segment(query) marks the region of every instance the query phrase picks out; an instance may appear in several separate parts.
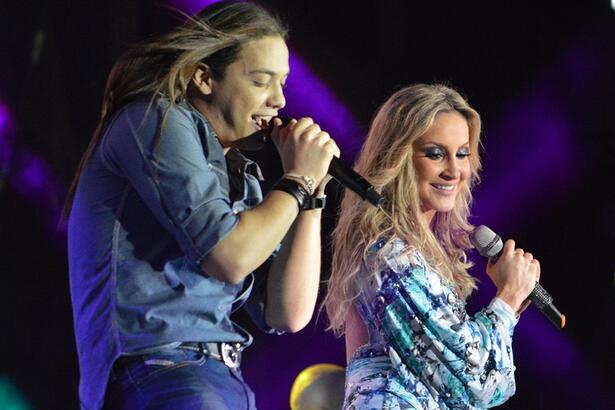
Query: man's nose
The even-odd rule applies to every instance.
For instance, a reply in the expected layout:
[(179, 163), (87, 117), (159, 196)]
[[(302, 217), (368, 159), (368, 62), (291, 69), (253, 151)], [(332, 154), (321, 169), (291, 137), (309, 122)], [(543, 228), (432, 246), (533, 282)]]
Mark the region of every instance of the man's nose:
[(270, 96), (267, 102), (269, 106), (278, 110), (282, 109), (286, 104), (286, 100), (284, 95), (283, 86), (280, 84), (274, 86)]

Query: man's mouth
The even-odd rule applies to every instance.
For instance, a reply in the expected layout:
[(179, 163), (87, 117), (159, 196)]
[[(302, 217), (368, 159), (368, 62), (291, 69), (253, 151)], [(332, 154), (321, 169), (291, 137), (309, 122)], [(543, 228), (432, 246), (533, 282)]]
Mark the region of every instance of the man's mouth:
[(273, 116), (269, 115), (252, 115), (251, 119), (253, 123), (257, 129), (265, 129), (269, 127), (269, 122)]

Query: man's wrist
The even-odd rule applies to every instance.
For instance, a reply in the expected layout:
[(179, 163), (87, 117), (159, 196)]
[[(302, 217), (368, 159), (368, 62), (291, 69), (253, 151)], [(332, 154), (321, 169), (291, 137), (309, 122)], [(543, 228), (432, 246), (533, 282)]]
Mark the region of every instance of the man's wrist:
[(323, 209), (326, 205), (326, 195), (322, 194), (324, 195), (318, 196), (314, 195), (306, 199), (303, 206), (302, 211), (308, 210)]
[(311, 197), (316, 189), (316, 182), (314, 178), (308, 175), (304, 175), (296, 173), (288, 172), (290, 173), (285, 173), (282, 177), (282, 179), (289, 179), (294, 180), (301, 184), (304, 188), (309, 194)]
[(303, 210), (304, 206), (306, 202), (310, 197), (310, 193), (306, 190), (302, 184), (294, 179), (288, 178), (282, 178), (278, 181), (277, 181), (271, 189), (285, 192), (295, 198), (297, 202), (299, 211)]

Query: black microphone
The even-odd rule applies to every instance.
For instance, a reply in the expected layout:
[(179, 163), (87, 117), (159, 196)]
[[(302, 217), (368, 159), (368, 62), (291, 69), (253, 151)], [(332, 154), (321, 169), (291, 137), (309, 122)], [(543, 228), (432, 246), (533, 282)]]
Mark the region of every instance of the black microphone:
[[(330, 175), (339, 183), (352, 191), (363, 199), (366, 200), (375, 206), (380, 207), (384, 199), (374, 188), (371, 184), (351, 168), (347, 166), (336, 157), (333, 157), (328, 170), (328, 174)], [(273, 119), (278, 118), (282, 121), (282, 126), (286, 126), (291, 120), (291, 118), (286, 116), (273, 117), (269, 124), (269, 128), (267, 132), (269, 135), (273, 127)]]
[[(500, 237), (488, 227), (481, 225), (474, 230), (470, 235), (470, 240), (474, 246), (482, 256), (486, 257), (495, 263), (501, 254), (503, 247), (503, 243)], [(537, 282), (534, 288), (528, 298), (555, 326), (561, 329), (566, 325), (566, 318), (553, 304), (553, 299), (545, 289)]]

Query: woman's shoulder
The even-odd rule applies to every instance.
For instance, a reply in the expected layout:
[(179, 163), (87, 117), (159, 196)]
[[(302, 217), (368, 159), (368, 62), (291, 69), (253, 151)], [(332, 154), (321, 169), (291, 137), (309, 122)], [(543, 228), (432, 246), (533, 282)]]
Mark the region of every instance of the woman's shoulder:
[(399, 238), (382, 238), (369, 247), (366, 257), (366, 265), (372, 268), (389, 269), (400, 272), (410, 266), (417, 266), (426, 267), (425, 258), (417, 247)]

